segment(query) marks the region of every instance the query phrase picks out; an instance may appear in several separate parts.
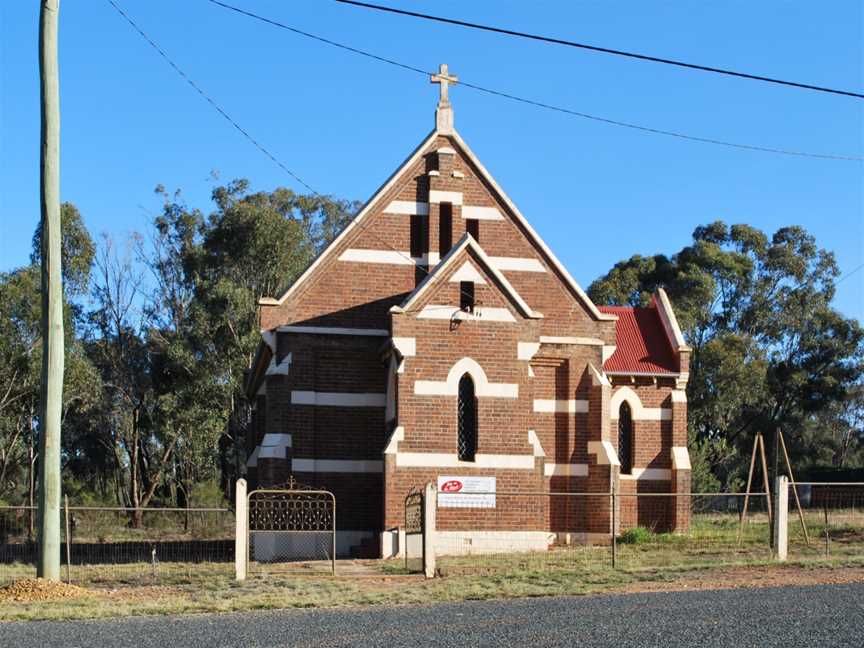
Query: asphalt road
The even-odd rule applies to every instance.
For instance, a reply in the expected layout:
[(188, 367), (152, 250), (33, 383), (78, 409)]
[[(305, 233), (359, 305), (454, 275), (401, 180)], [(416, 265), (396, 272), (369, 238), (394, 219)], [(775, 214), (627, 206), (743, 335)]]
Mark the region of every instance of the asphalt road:
[(100, 646), (145, 648), (288, 647), (384, 646), (391, 648), (430, 646), (469, 648), (476, 646), (581, 646), (626, 648), (636, 646), (661, 646), (671, 648), (696, 646), (775, 647), (832, 647), (856, 648), (864, 644), (864, 584), (789, 588), (712, 591), (475, 602), (408, 607), (313, 611), (292, 611), (175, 617), (143, 617), (111, 621), (45, 622), (0, 624), (0, 647), (89, 648)]

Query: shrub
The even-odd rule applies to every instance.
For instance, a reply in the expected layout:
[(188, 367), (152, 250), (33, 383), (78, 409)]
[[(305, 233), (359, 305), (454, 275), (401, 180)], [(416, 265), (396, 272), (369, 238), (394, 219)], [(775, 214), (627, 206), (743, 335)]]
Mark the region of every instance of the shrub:
[(624, 544), (640, 544), (650, 542), (652, 539), (654, 534), (648, 529), (642, 526), (638, 526), (627, 530), (619, 536), (618, 541)]

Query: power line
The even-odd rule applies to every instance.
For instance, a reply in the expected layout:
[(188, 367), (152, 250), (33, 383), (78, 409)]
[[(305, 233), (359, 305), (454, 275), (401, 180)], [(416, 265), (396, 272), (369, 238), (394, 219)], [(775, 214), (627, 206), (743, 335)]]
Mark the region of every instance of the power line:
[(106, 0), (133, 28), (181, 77), (227, 121), (260, 151), (296, 181), (314, 194), (320, 196), (316, 191), (301, 178), (287, 167), (235, 120), (209, 95), (184, 72), (164, 51), (161, 47), (157, 44), (112, 0)]
[[(248, 131), (241, 126), (209, 95), (197, 84), (165, 53), (163, 49), (142, 30), (129, 15), (124, 12), (113, 0), (106, 0), (159, 55), (201, 96), (228, 122), (260, 151), (288, 175), (307, 189), (316, 197), (327, 201), (327, 197), (319, 193), (292, 171), (264, 146), (250, 135)], [(429, 268), (415, 263), (414, 258), (402, 251), (396, 248), (365, 225), (355, 219), (351, 220), (364, 231), (384, 245), (404, 258), (426, 275), (431, 274)]]
[(336, 0), (336, 2), (401, 15), (495, 33), (581, 49), (696, 70), (803, 89), (864, 99), (864, 94), (857, 92), (785, 80), (726, 69), (713, 67), (598, 46), (557, 38), (523, 32), (497, 27), (437, 16), (354, 0)]
[[(584, 119), (648, 133), (708, 144), (753, 151), (799, 157), (859, 162), (864, 161), (862, 157), (839, 154), (825, 154), (738, 143), (686, 134), (607, 118), (523, 97), (506, 92), (470, 83), (460, 79), (459, 85), (484, 93), (528, 105)], [(382, 56), (301, 30), (286, 24), (226, 3), (219, 0), (206, 0), (212, 4), (295, 34), (383, 63), (408, 71), (426, 76), (434, 73), (415, 66)]]
[(864, 268), (864, 262), (850, 271), (846, 273), (835, 282), (835, 287), (853, 275), (860, 270)]

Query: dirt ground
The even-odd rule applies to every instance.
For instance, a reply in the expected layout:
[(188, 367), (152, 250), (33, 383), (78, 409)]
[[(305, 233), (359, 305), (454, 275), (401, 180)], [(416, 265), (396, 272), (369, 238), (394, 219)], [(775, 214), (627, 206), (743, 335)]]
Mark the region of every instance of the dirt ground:
[(726, 568), (684, 573), (668, 581), (660, 582), (639, 582), (613, 588), (610, 592), (640, 592), (698, 590), (799, 586), (864, 582), (864, 567), (815, 567), (791, 565), (789, 566), (761, 566)]

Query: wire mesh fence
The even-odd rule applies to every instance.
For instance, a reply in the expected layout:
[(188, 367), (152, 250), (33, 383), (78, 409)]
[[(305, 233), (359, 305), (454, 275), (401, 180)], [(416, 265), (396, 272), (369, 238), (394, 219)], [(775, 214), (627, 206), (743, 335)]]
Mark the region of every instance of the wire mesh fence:
[[(765, 494), (721, 493), (691, 494), (652, 493), (617, 494), (607, 493), (497, 493), (472, 493), (472, 502), (454, 504), (447, 501), (447, 494), (439, 493), (436, 536), (437, 566), (446, 574), (501, 574), (530, 571), (545, 572), (585, 572), (613, 567), (631, 570), (730, 565), (764, 562), (771, 559), (768, 498)], [(748, 512), (744, 517), (745, 499)]]
[[(233, 511), (221, 508), (172, 509), (168, 508), (135, 509), (118, 507), (71, 507), (61, 509), (61, 575), (66, 580), (79, 583), (104, 584), (135, 582), (174, 582), (204, 575), (229, 575), (233, 573), (235, 524)], [(0, 506), (0, 584), (35, 575), (38, 547), (36, 537), (36, 512), (33, 507), (21, 506)]]
[[(809, 482), (790, 485), (789, 508), (789, 555), (794, 558), (806, 558), (851, 559), (864, 557), (864, 482), (844, 483)], [(801, 508), (800, 517), (797, 508), (798, 502)]]

